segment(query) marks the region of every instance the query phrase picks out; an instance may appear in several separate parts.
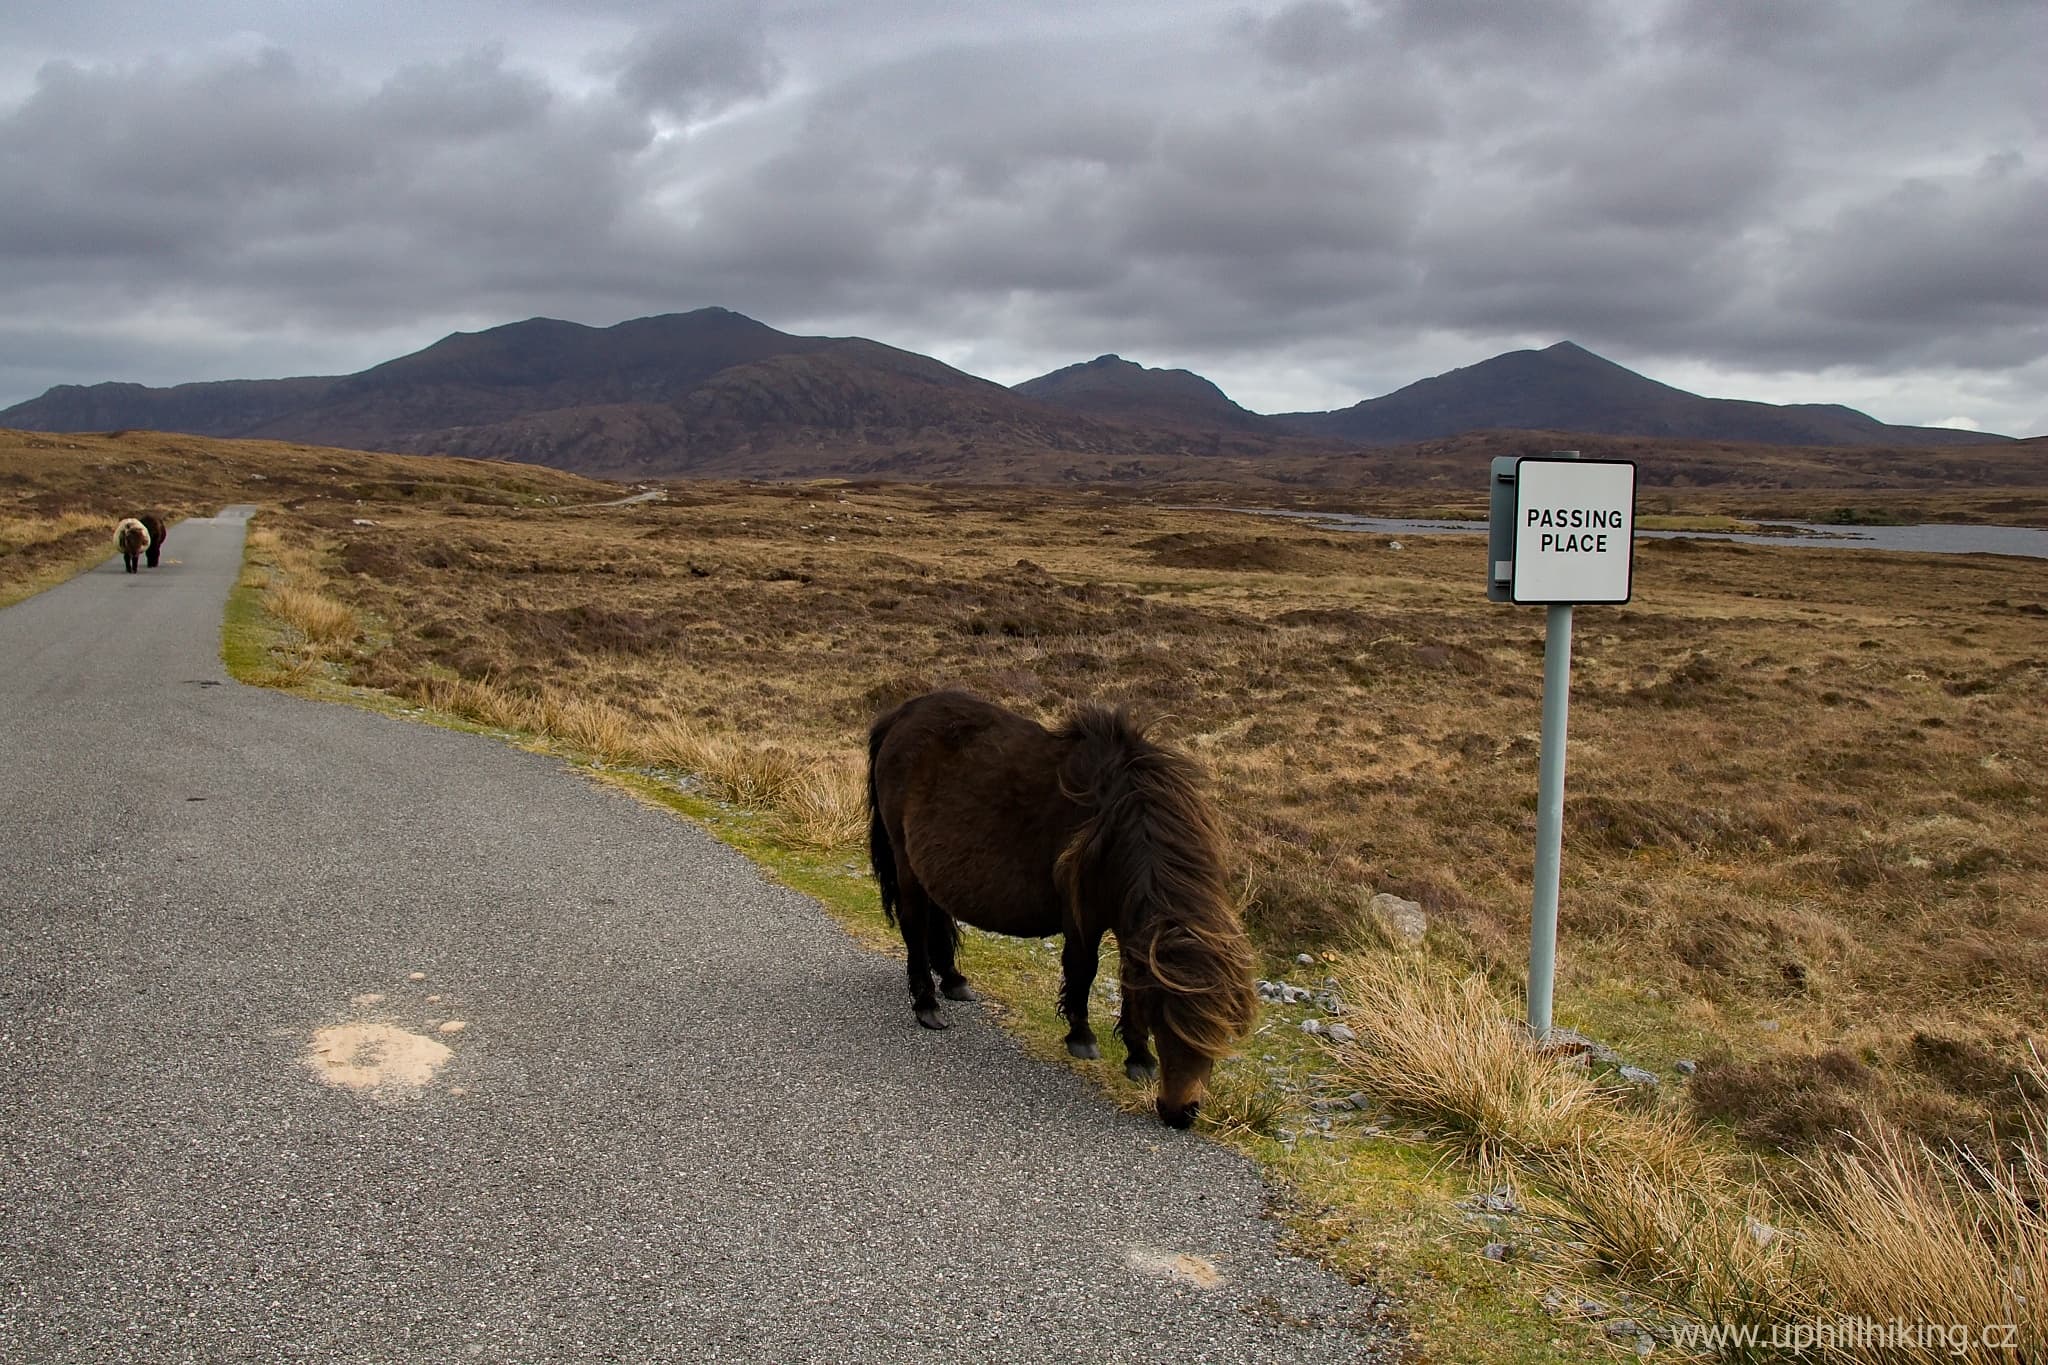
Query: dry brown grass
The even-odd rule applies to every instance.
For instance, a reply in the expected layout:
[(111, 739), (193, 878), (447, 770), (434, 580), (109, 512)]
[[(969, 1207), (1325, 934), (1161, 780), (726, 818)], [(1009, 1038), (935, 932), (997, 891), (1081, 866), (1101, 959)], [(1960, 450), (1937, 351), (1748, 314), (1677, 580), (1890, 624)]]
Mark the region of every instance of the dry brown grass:
[(820, 849), (848, 848), (860, 845), (867, 835), (869, 817), (864, 769), (859, 763), (841, 755), (814, 760), (782, 793), (776, 808), (781, 833), (789, 841), (801, 847)]
[(547, 469), (441, 457), (395, 456), (274, 442), (226, 441), (161, 432), (87, 433), (38, 433), (0, 430), (0, 468), (10, 477), (0, 488), (0, 518), (84, 515), (104, 519), (109, 541), (114, 520), (149, 507), (174, 515), (211, 515), (228, 502), (260, 503), (285, 511), (315, 503), (339, 511), (367, 508), (373, 514), (387, 507), (469, 505), (509, 507), (546, 501), (585, 502), (618, 495), (610, 486)]
[(540, 716), (532, 700), (507, 693), (484, 680), (438, 677), (419, 680), (410, 690), (415, 698), (433, 707), (487, 726), (507, 730), (538, 730), (542, 728)]
[(1533, 1160), (1580, 1146), (1612, 1119), (1613, 1102), (1585, 1070), (1533, 1050), (1526, 1027), (1499, 1010), (1485, 977), (1474, 974), (1458, 979), (1419, 960), (1351, 955), (1337, 973), (1342, 998), (1352, 1007), (1343, 1018), (1358, 1037), (1334, 1049), (1340, 1088), (1359, 1089), (1475, 1149), (1481, 1160)]
[[(1479, 976), (1457, 978), (1424, 962), (1363, 953), (1346, 959), (1339, 978), (1361, 1008), (1346, 1016), (1359, 1038), (1332, 1049), (1340, 1086), (1358, 1085), (1395, 1110), (1460, 1139), (1497, 1178), (1519, 1185), (1533, 1197), (1537, 1229), (1556, 1274), (1618, 1280), (1668, 1322), (1760, 1333), (1753, 1343), (1730, 1337), (1711, 1355), (1729, 1361), (1788, 1359), (1786, 1332), (1820, 1324), (1914, 1324), (1902, 1341), (1855, 1339), (1839, 1349), (1823, 1336), (1805, 1358), (1904, 1365), (1958, 1358), (1956, 1332), (2011, 1329), (2019, 1346), (2048, 1345), (2048, 1126), (2048, 1110), (2029, 1100), (2022, 1135), (1977, 1155), (1963, 1149), (1938, 1150), (1886, 1129), (1850, 1150), (1828, 1152), (1788, 1178), (1759, 1180), (1755, 1162), (1713, 1140), (1671, 1108), (1646, 1113), (1613, 1104), (1584, 1072), (1538, 1051)], [(2048, 1093), (2037, 1064), (2029, 1094)]]
[(33, 594), (88, 568), (111, 553), (113, 518), (90, 513), (62, 511), (43, 515), (0, 515), (0, 608)]
[(855, 847), (866, 837), (867, 817), (864, 768), (842, 755), (803, 755), (783, 746), (707, 732), (692, 723), (669, 717), (652, 723), (609, 703), (552, 689), (529, 697), (485, 679), (434, 677), (414, 681), (405, 691), (415, 700), (481, 724), (553, 740), (609, 763), (661, 767), (696, 779), (699, 790), (717, 801), (771, 815), (776, 833), (797, 846), (816, 850)]
[(0, 556), (16, 555), (53, 541), (63, 541), (82, 534), (97, 535), (112, 544), (112, 523), (104, 516), (80, 512), (63, 512), (44, 516), (0, 515)]
[(1627, 1107), (1589, 1073), (1582, 1058), (1565, 1058), (1533, 1047), (1525, 1023), (1509, 1014), (1480, 974), (1455, 975), (1425, 959), (1370, 951), (1346, 955), (1337, 973), (1356, 1040), (1331, 1048), (1338, 1088), (1354, 1087), (1461, 1145), (1488, 1178), (1533, 1193), (1549, 1263), (1560, 1276), (1619, 1279), (1681, 1320), (1709, 1323), (1768, 1323), (1785, 1319), (1793, 1275), (1783, 1246), (1768, 1248), (1749, 1234), (1752, 1200), (1736, 1176), (1735, 1163), (1669, 1110), (1651, 1114)]
[(279, 585), (264, 595), (265, 609), (298, 632), (310, 646), (324, 650), (345, 646), (355, 641), (361, 634), (360, 620), (354, 609), (316, 590), (292, 585)]
[[(1813, 1308), (1853, 1319), (1977, 1328), (1993, 1324), (2011, 1324), (2018, 1334), (2015, 1344), (2033, 1352), (2048, 1348), (2048, 1218), (2041, 1205), (2048, 1186), (2048, 1134), (2039, 1124), (2048, 1114), (2036, 1108), (2025, 1141), (1981, 1158), (1963, 1152), (1938, 1152), (1883, 1131), (1852, 1153), (1829, 1154), (1812, 1168), (1804, 1191), (1808, 1204), (1802, 1266), (1820, 1291)], [(1879, 1365), (1915, 1365), (1958, 1357), (1952, 1338), (1862, 1350), (1847, 1358)]]
[[(1618, 1282), (1656, 1307), (1659, 1316), (1696, 1325), (1763, 1329), (1808, 1318), (1818, 1290), (1799, 1263), (1795, 1245), (1778, 1225), (1784, 1217), (1725, 1157), (1717, 1159), (1675, 1120), (1659, 1125), (1627, 1125), (1547, 1155), (1530, 1176), (1540, 1234), (1548, 1242), (1556, 1272), (1568, 1280), (1581, 1276)], [(1731, 1362), (1749, 1358), (1741, 1349), (1719, 1353)]]
[(1539, 1232), (1555, 1274), (1620, 1280), (1681, 1321), (1730, 1324), (1783, 1322), (1792, 1309), (1794, 1272), (1783, 1241), (1769, 1246), (1750, 1233), (1762, 1200), (1739, 1178), (1737, 1163), (1672, 1111), (1648, 1112), (1625, 1105), (1589, 1073), (1582, 1058), (1562, 1057), (1533, 1047), (1526, 1026), (1505, 1009), (1484, 977), (1456, 974), (1426, 959), (1371, 951), (1346, 955), (1337, 971), (1355, 1040), (1331, 1048), (1338, 1088), (1355, 1087), (1461, 1145), (1493, 1182), (1518, 1186), (1535, 1201)]
[[(631, 762), (640, 759), (640, 723), (630, 714), (606, 702), (551, 689), (525, 703), (531, 729), (564, 742), (608, 762)], [(506, 714), (513, 714), (517, 702), (506, 702)]]

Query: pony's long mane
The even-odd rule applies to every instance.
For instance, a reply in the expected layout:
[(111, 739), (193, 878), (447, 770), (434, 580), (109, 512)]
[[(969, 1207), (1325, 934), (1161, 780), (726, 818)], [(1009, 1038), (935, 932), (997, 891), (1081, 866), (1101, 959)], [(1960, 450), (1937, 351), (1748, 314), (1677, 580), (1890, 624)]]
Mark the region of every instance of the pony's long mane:
[(1089, 704), (1074, 712), (1056, 734), (1070, 746), (1060, 773), (1061, 790), (1087, 814), (1059, 857), (1055, 876), (1069, 901), (1085, 896), (1107, 909), (1119, 941), (1123, 991), (1156, 989), (1160, 1024), (1204, 1057), (1221, 1058), (1251, 1028), (1256, 1012), (1251, 946), (1235, 910), (1223, 867), (1221, 831), (1202, 789), (1200, 770), (1190, 759), (1152, 743), (1124, 709)]

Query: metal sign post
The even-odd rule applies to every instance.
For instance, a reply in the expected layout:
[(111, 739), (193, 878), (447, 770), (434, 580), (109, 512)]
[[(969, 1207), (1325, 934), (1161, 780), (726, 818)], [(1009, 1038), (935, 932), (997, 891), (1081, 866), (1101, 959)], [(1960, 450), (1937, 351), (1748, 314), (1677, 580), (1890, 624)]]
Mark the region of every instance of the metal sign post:
[(1635, 467), (1630, 461), (1581, 461), (1572, 450), (1543, 457), (1500, 457), (1493, 460), (1490, 508), (1488, 593), (1490, 600), (1545, 604), (1547, 611), (1527, 1018), (1532, 1036), (1540, 1042), (1551, 1031), (1573, 616), (1575, 602), (1627, 602), (1631, 595)]
[(1542, 1042), (1551, 1027), (1561, 849), (1566, 740), (1569, 698), (1573, 610), (1571, 603), (1547, 607), (1530, 956), (1527, 993), (1529, 1026), (1533, 1037)]

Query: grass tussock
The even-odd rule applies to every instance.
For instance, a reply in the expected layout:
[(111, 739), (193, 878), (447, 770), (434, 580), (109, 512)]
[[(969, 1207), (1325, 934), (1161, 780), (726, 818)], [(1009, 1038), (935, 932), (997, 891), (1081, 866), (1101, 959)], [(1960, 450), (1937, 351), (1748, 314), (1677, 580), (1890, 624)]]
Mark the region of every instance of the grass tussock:
[[(1791, 1177), (1759, 1181), (1755, 1163), (1668, 1107), (1646, 1113), (1615, 1104), (1585, 1071), (1539, 1052), (1478, 975), (1458, 976), (1416, 960), (1358, 953), (1345, 959), (1338, 978), (1361, 1008), (1345, 1017), (1358, 1037), (1332, 1049), (1340, 1083), (1365, 1087), (1392, 1108), (1461, 1142), (1493, 1179), (1505, 1176), (1532, 1194), (1537, 1228), (1557, 1274), (1617, 1281), (1674, 1323), (1734, 1331), (1707, 1354), (1731, 1362), (1789, 1359), (1787, 1328), (1823, 1323), (1927, 1324), (1929, 1331), (1808, 1344), (1800, 1358), (1871, 1365), (1922, 1365), (1959, 1356), (1952, 1328), (2014, 1330), (2017, 1343), (2048, 1344), (2048, 1110), (2032, 1102), (2023, 1134), (1981, 1156), (1957, 1147), (1941, 1151), (1892, 1131), (1802, 1164)], [(2045, 1091), (2037, 1063), (2029, 1096)]]
[(310, 647), (323, 650), (347, 647), (361, 636), (360, 618), (353, 608), (316, 590), (281, 584), (265, 594), (264, 606), (271, 614), (299, 632)]
[(540, 729), (540, 720), (532, 702), (485, 682), (459, 678), (432, 678), (419, 681), (410, 689), (413, 698), (429, 706), (489, 727), (511, 731)]
[(644, 737), (642, 751), (652, 762), (694, 774), (705, 794), (734, 806), (771, 812), (783, 837), (802, 848), (829, 849), (855, 846), (864, 838), (867, 826), (865, 769), (848, 755), (806, 753), (780, 743), (749, 741), (730, 735), (707, 733), (693, 723), (671, 720), (653, 726)]
[(783, 837), (802, 848), (829, 849), (858, 846), (866, 836), (869, 823), (865, 771), (858, 762), (842, 757), (813, 761), (784, 791), (776, 809)]
[[(1659, 1307), (1663, 1316), (1692, 1325), (1761, 1329), (1801, 1319), (1814, 1296), (1802, 1284), (1794, 1246), (1773, 1220), (1782, 1217), (1744, 1177), (1739, 1164), (1709, 1150), (1678, 1121), (1627, 1124), (1586, 1135), (1581, 1142), (1548, 1154), (1530, 1170), (1536, 1220), (1562, 1278), (1617, 1283)], [(1721, 1358), (1746, 1359), (1739, 1349)]]
[(548, 690), (524, 705), (530, 721), (527, 727), (561, 740), (610, 763), (636, 762), (642, 755), (638, 741), (641, 724), (635, 717), (600, 700)]
[(780, 807), (802, 780), (806, 763), (794, 750), (777, 743), (753, 742), (726, 735), (707, 736), (701, 748), (701, 765), (696, 770), (707, 791), (718, 799), (749, 808), (762, 809)]
[[(2048, 1115), (2037, 1109), (2022, 1141), (1982, 1157), (1956, 1150), (1938, 1152), (1894, 1133), (1880, 1133), (1855, 1151), (1829, 1154), (1810, 1166), (1804, 1192), (1808, 1203), (1801, 1260), (1825, 1307), (1838, 1315), (1875, 1321), (1956, 1325), (2010, 1324), (2017, 1332), (2017, 1343), (2036, 1351), (2048, 1348), (2048, 1217), (2041, 1202), (2048, 1189)], [(1879, 1365), (1914, 1365), (1958, 1356), (1951, 1339), (1870, 1348), (1855, 1358)]]
[(1341, 994), (1354, 1008), (1344, 1016), (1358, 1038), (1336, 1049), (1340, 1082), (1370, 1094), (1475, 1150), (1482, 1159), (1525, 1158), (1567, 1149), (1583, 1139), (1613, 1105), (1587, 1073), (1532, 1050), (1525, 1027), (1499, 1010), (1483, 975), (1453, 977), (1419, 962), (1396, 958), (1376, 961), (1354, 957), (1339, 976)]

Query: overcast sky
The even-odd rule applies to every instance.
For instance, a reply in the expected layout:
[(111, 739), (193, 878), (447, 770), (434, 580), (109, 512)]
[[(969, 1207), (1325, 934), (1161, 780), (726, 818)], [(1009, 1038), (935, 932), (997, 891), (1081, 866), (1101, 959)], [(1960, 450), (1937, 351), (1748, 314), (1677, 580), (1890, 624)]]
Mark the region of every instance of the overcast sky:
[(2038, 0), (1315, 0), (1270, 5), (1193, 0), (819, 0), (646, 4), (630, 0), (68, 0), (0, 9), (0, 405), (62, 382), (185, 380), (348, 372), (464, 331), (543, 314), (596, 325), (717, 303), (791, 332), (867, 335), (1008, 383), (1105, 352), (1203, 373), (1255, 411), (1333, 408), (1502, 351), (1569, 338), (1653, 377), (1718, 396), (1852, 403), (1886, 420), (2048, 433), (2048, 8)]

